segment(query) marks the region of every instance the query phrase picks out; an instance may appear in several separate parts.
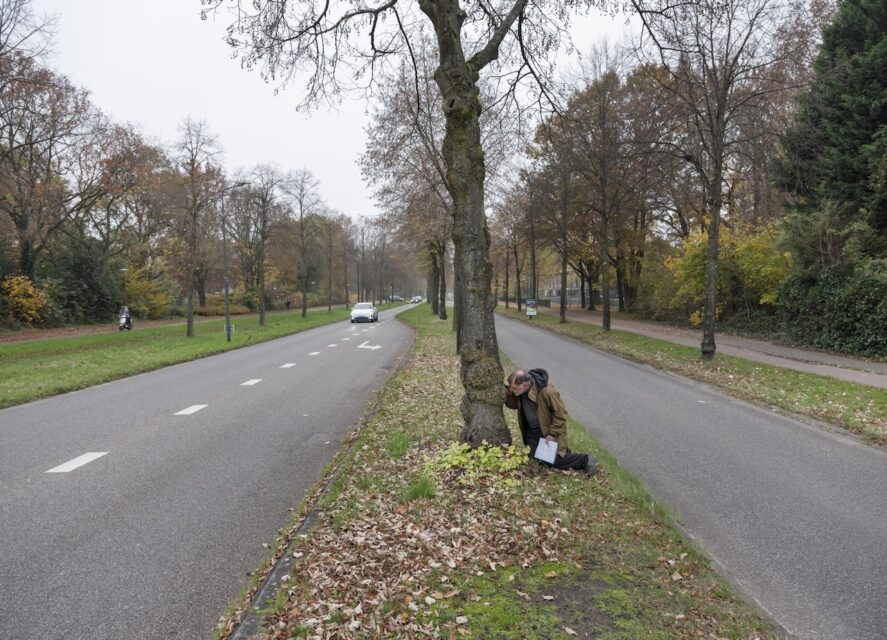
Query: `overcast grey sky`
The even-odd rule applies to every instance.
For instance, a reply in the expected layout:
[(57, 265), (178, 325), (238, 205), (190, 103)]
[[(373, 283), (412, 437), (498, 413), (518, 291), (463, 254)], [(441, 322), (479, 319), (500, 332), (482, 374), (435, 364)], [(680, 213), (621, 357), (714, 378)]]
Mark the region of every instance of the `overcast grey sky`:
[[(319, 180), (322, 197), (334, 208), (353, 217), (375, 214), (371, 196), (362, 181), (357, 161), (364, 145), (364, 128), (368, 122), (367, 105), (358, 99), (345, 101), (338, 112), (324, 109), (307, 114), (295, 112), (298, 86), (274, 95), (273, 88), (262, 81), (257, 71), (245, 72), (222, 39), (227, 23), (221, 14), (217, 20), (200, 21), (198, 0), (32, 0), (36, 14), (57, 16), (56, 37), (50, 65), (92, 92), (94, 103), (117, 122), (132, 122), (151, 138), (168, 145), (176, 139), (178, 127), (187, 116), (205, 120), (223, 147), (225, 169), (248, 168), (263, 162), (273, 162), (285, 169), (309, 168)], [(579, 49), (588, 50), (596, 38), (608, 33), (617, 40), (625, 17), (615, 21), (596, 17), (582, 20), (575, 36)]]

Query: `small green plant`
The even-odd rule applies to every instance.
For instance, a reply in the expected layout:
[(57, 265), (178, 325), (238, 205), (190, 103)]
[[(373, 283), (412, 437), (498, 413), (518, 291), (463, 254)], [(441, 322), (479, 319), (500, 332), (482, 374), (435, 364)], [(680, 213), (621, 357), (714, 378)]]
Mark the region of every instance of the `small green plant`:
[(472, 482), (482, 475), (489, 476), (491, 480), (495, 480), (497, 476), (505, 476), (510, 472), (520, 468), (527, 462), (527, 448), (511, 444), (507, 448), (499, 446), (492, 446), (485, 442), (473, 449), (466, 443), (453, 443), (439, 455), (426, 463), (426, 467), (434, 471), (445, 471), (451, 469), (459, 469), (462, 473), (460, 479), (464, 482)]
[(404, 456), (410, 444), (410, 439), (406, 434), (398, 432), (390, 435), (386, 438), (384, 445), (386, 450), (390, 453), (391, 457), (396, 459), (401, 458)]
[(403, 495), (405, 502), (424, 498), (428, 499), (434, 497), (436, 493), (436, 487), (433, 479), (427, 473), (420, 473), (406, 488)]
[(275, 595), (274, 599), (268, 602), (266, 608), (260, 612), (264, 615), (278, 615), (285, 610), (287, 599), (287, 592), (286, 588), (280, 588)]

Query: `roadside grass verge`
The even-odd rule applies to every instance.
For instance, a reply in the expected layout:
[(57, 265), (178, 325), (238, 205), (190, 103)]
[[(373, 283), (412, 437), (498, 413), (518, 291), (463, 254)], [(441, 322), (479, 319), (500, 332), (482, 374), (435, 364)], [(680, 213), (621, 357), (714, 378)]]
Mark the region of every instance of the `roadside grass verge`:
[[(653, 501), (639, 482), (609, 457), (575, 421), (568, 425), (575, 449), (595, 452), (601, 469), (597, 477), (545, 469), (517, 449), (470, 452), (456, 443), (461, 429), (459, 366), (449, 322), (441, 322), (420, 307), (398, 316), (418, 331), (412, 357), (380, 393), (379, 409), (334, 461), (340, 473), (317, 504), (315, 525), (297, 547), (286, 584), (265, 617), (262, 638), (443, 638), (514, 639), (599, 638), (610, 640), (716, 637), (749, 640), (782, 637), (714, 573), (703, 556), (671, 526), (667, 509)], [(518, 434), (514, 412), (507, 411), (510, 428)]]
[(595, 326), (579, 322), (560, 323), (557, 316), (538, 315), (531, 322), (515, 312), (498, 309), (498, 313), (554, 333), (579, 340), (593, 347), (718, 387), (732, 395), (833, 424), (860, 436), (872, 445), (887, 446), (887, 390), (773, 366), (719, 353), (712, 362), (702, 362), (697, 349), (646, 336), (615, 330), (607, 332)]
[(186, 338), (184, 325), (166, 326), (119, 333), (115, 327), (106, 333), (67, 338), (57, 338), (0, 344), (0, 409), (184, 362), (300, 332), (330, 323), (347, 321), (347, 310), (335, 307), (330, 314), (324, 308), (310, 311), (306, 318), (302, 318), (299, 312), (268, 314), (265, 327), (259, 327), (257, 317), (236, 321), (231, 343), (226, 343), (223, 320), (195, 322), (195, 337)]

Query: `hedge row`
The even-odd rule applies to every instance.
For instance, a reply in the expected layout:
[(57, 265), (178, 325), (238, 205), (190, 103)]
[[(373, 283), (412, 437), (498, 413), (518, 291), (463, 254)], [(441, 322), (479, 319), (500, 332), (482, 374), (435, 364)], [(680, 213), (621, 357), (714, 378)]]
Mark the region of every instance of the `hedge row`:
[(789, 279), (782, 285), (778, 297), (778, 312), (786, 339), (791, 342), (804, 344), (823, 349), (881, 358), (887, 357), (887, 261), (871, 261), (854, 268), (848, 265), (833, 266), (822, 271), (814, 277), (796, 276)]

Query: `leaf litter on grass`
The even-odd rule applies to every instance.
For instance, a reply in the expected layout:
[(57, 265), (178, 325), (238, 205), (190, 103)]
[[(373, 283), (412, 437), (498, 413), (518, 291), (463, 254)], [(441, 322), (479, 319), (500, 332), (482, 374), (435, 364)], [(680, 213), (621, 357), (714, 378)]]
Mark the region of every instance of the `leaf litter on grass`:
[[(659, 638), (755, 638), (745, 630), (757, 629), (756, 616), (710, 585), (723, 586), (704, 571), (698, 554), (683, 552), (683, 544), (648, 511), (610, 488), (606, 470), (592, 481), (577, 473), (546, 470), (531, 462), (502, 473), (474, 469), (467, 483), (465, 469), (435, 466), (457, 439), (462, 425), (458, 411), (461, 389), (451, 336), (420, 334), (412, 357), (396, 379), (383, 390), (378, 413), (360, 434), (342, 462), (342, 479), (337, 490), (321, 501), (316, 525), (298, 547), (284, 599), (268, 617), (261, 638), (327, 640), (342, 638), (629, 638), (646, 629), (644, 637)], [(404, 501), (404, 489), (422, 474), (433, 474), (434, 497)], [(387, 446), (393, 433), (403, 433), (411, 444), (395, 456)]]

